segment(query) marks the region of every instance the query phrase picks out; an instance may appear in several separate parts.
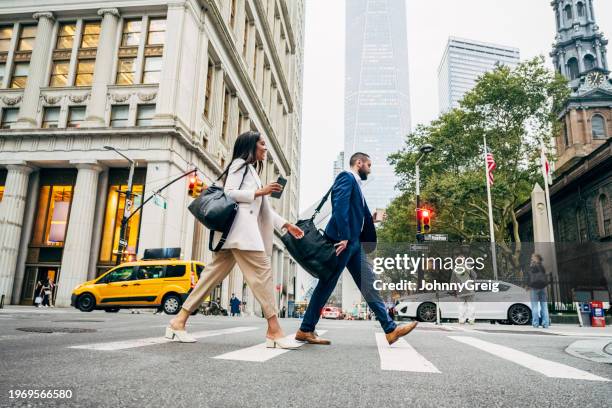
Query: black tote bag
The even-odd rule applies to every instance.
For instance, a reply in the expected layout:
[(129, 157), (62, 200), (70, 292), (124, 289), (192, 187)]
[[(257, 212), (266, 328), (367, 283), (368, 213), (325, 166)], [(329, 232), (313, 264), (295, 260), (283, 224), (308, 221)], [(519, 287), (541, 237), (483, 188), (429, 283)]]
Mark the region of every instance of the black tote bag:
[(321, 201), (311, 218), (300, 220), (295, 224), (305, 232), (303, 238), (299, 239), (294, 238), (291, 234), (285, 233), (281, 238), (287, 249), (296, 262), (312, 276), (321, 280), (326, 280), (334, 274), (338, 266), (338, 258), (335, 252), (334, 242), (328, 239), (323, 232), (316, 227), (314, 220), (316, 216), (326, 201), (332, 190), (331, 187)]
[[(195, 218), (210, 230), (209, 249), (214, 252), (218, 252), (226, 241), (228, 235), (238, 210), (238, 204), (224, 192), (224, 188), (216, 185), (213, 183), (195, 199), (188, 207), (189, 211), (193, 214)], [(213, 239), (215, 231), (222, 232), (221, 239), (213, 249)], [(245, 164), (245, 168), (239, 188), (241, 188), (248, 169), (248, 164)], [(217, 178), (217, 182), (223, 176), (224, 172)]]

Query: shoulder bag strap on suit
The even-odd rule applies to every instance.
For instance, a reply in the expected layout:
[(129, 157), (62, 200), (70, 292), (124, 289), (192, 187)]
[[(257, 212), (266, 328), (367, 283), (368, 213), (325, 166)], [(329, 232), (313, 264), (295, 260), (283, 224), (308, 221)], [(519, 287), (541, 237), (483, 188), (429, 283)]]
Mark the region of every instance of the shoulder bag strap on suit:
[(316, 208), (311, 218), (311, 220), (314, 220), (316, 216), (320, 211), (324, 204), (327, 200), (333, 188), (333, 184), (326, 193), (322, 199), (319, 204)]
[[(224, 230), (220, 240), (214, 248), (212, 246), (214, 235), (214, 231), (210, 229), (209, 236), (209, 250), (213, 252), (218, 252), (226, 241), (230, 229), (235, 217), (235, 212), (229, 223), (229, 227)], [(248, 164), (245, 164), (245, 170), (240, 184), (239, 189), (241, 188), (244, 182), (245, 177), (248, 170)]]

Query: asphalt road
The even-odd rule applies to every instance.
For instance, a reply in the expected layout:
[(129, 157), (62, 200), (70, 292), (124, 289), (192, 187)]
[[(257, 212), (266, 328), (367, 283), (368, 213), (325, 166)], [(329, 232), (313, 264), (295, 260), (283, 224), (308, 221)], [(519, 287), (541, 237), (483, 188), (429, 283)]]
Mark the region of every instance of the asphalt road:
[[(380, 341), (382, 333), (375, 321), (322, 321), (317, 330), (327, 330), (324, 336), (332, 340), (332, 346), (304, 345), (295, 351), (281, 352), (263, 348), (265, 325), (263, 319), (195, 316), (189, 321), (188, 330), (199, 338), (197, 343), (185, 344), (163, 340), (163, 331), (171, 316), (149, 313), (131, 314), (126, 310), (114, 315), (102, 312), (82, 313), (72, 309), (6, 309), (0, 310), (0, 407), (26, 406), (103, 407), (372, 407), (607, 407), (612, 399), (612, 380), (612, 364), (597, 363), (569, 355), (563, 350), (582, 337), (486, 324), (465, 327), (447, 323), (442, 328), (424, 324), (392, 348)], [(10, 399), (10, 390), (54, 390), (72, 390), (73, 399)], [(285, 319), (281, 322), (288, 335), (294, 333), (300, 322), (294, 319)], [(84, 331), (73, 333), (37, 333), (17, 329), (59, 331)]]

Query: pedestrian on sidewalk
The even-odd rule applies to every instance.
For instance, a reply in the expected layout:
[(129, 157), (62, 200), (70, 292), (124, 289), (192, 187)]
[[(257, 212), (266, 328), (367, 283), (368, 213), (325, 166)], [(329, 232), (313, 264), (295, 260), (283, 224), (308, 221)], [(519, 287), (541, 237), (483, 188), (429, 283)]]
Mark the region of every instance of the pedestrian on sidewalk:
[(531, 262), (528, 271), (528, 285), (530, 294), (532, 317), (532, 326), (537, 329), (541, 324), (543, 328), (548, 328), (550, 323), (549, 318), (547, 296), (547, 288), (550, 278), (551, 277), (547, 274), (543, 265), (543, 260), (541, 255), (537, 253), (532, 253)]
[(46, 282), (42, 288), (42, 305), (45, 307), (54, 307), (53, 302), (53, 295), (55, 287), (55, 283), (54, 285), (53, 279), (49, 278)]
[[(459, 302), (459, 324), (465, 324), (467, 322), (472, 325), (475, 323), (475, 290), (464, 287), (460, 290), (454, 292)], [(465, 284), (468, 281), (475, 281), (477, 277), (476, 273), (473, 268), (468, 268), (465, 264), (466, 257), (463, 251), (455, 255), (455, 267), (451, 276), (451, 283), (461, 283)]]
[(43, 299), (43, 289), (42, 291), (43, 286), (42, 282), (38, 279), (34, 292), (34, 303), (36, 307), (41, 307), (41, 306)]
[[(271, 348), (296, 349), (298, 344), (286, 340), (278, 319), (272, 274), (271, 259), (274, 229), (286, 229), (288, 233), (298, 239), (302, 238), (304, 233), (300, 228), (288, 222), (275, 212), (268, 198), (274, 192), (281, 192), (283, 187), (279, 183), (273, 182), (263, 187), (259, 175), (267, 158), (266, 140), (257, 132), (249, 131), (238, 136), (234, 144), (231, 161), (219, 178), (224, 178), (225, 194), (237, 202), (238, 210), (234, 221), (220, 250), (213, 253), (212, 262), (206, 265), (190, 295), (183, 304), (179, 314), (171, 320), (166, 330), (166, 337), (172, 339), (176, 336), (180, 342), (196, 342), (195, 338), (185, 332), (185, 325), (191, 314), (223, 279), (227, 277), (236, 263), (240, 267), (245, 279), (259, 302), (268, 324), (266, 336), (266, 346)], [(220, 233), (215, 233), (211, 242), (218, 242)]]
[(241, 300), (236, 297), (234, 293), (233, 292), (230, 301), (230, 308), (231, 316), (240, 316), (241, 313), (240, 308)]

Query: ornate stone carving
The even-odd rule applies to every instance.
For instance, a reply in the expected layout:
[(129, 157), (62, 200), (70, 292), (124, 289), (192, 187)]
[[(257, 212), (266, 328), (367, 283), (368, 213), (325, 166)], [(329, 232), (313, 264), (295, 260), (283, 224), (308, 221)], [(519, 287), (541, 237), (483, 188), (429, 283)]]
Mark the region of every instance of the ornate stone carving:
[(115, 102), (124, 102), (128, 100), (130, 96), (130, 94), (126, 94), (112, 94), (110, 95), (111, 99)]
[(45, 102), (46, 103), (50, 105), (54, 105), (58, 103), (62, 98), (62, 96), (60, 95), (43, 95), (43, 99)]
[(119, 17), (120, 15), (119, 10), (115, 8), (102, 8), (98, 10), (97, 13), (99, 16), (103, 16), (106, 14), (110, 14), (116, 17)]
[(49, 12), (37, 12), (32, 15), (32, 17), (33, 19), (38, 20), (41, 18), (47, 18), (53, 20), (54, 20), (54, 16), (53, 13)]
[(1, 97), (4, 104), (11, 106), (16, 104), (22, 100), (22, 95), (17, 95), (12, 97), (7, 95)]
[(156, 98), (157, 92), (148, 93), (140, 92), (139, 91), (138, 96), (141, 101), (147, 101), (145, 102), (151, 101)]
[(69, 96), (70, 101), (74, 103), (81, 103), (88, 99), (90, 95), (89, 93), (85, 93), (87, 94), (83, 94), (79, 95), (79, 94)]

